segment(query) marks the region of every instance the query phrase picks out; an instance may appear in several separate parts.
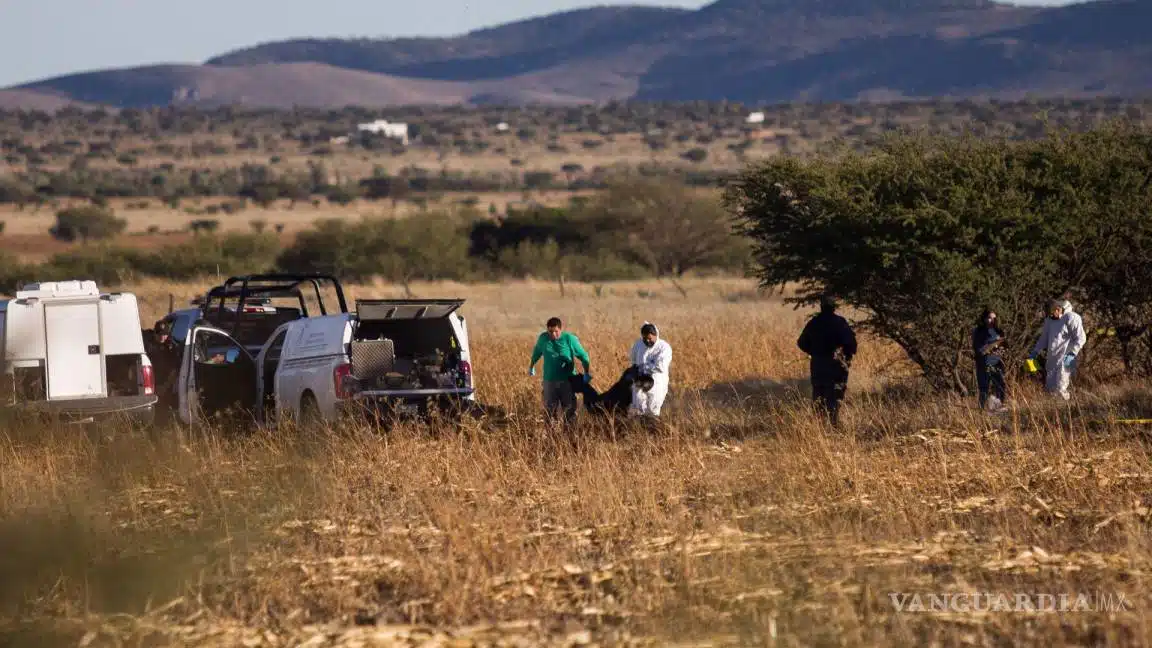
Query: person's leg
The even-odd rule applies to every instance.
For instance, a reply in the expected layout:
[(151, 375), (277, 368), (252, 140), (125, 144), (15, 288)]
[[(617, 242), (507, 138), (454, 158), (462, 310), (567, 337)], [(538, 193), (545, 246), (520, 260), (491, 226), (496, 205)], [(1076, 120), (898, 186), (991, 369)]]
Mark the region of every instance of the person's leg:
[(573, 421), (577, 415), (576, 399), (574, 390), (570, 382), (566, 381), (559, 383), (559, 399), (564, 411), (564, 417), (567, 422)]
[(832, 424), (835, 428), (839, 426), (839, 415), (842, 402), (846, 392), (847, 386), (846, 381), (832, 386), (830, 390), (829, 417)]
[(833, 385), (822, 382), (813, 383), (813, 402), (819, 414), (825, 417), (831, 417), (833, 412), (834, 402)]
[(1002, 367), (996, 367), (990, 372), (990, 391), (999, 401), (1002, 406), (1006, 400), (1006, 382)]
[(1062, 362), (1058, 364), (1057, 372), (1059, 376), (1057, 392), (1058, 396), (1065, 401), (1070, 400), (1070, 395), (1069, 390), (1072, 372), (1072, 368), (1065, 368)]
[(1063, 366), (1062, 358), (1054, 361), (1048, 360), (1052, 366), (1047, 370), (1046, 381), (1046, 391), (1050, 394), (1064, 400), (1070, 400), (1069, 390), (1071, 371)]
[(652, 416), (659, 417), (661, 412), (662, 406), (668, 392), (668, 386), (656, 384), (648, 393), (648, 411)]
[(976, 363), (976, 374), (978, 389), (978, 404), (981, 409), (986, 408), (990, 385), (990, 374), (989, 369), (979, 358)]
[(543, 397), (546, 414), (550, 416), (555, 416), (560, 404), (558, 391), (556, 388), (557, 383), (545, 380), (543, 383)]
[(1060, 395), (1061, 385), (1063, 378), (1063, 369), (1059, 362), (1048, 358), (1047, 363), (1045, 385), (1045, 391), (1051, 395)]

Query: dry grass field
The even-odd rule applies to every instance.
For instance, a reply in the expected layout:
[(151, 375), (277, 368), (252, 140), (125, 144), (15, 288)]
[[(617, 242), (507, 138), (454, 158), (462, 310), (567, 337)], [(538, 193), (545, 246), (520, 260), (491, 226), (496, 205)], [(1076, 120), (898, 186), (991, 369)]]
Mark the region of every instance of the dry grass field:
[[(825, 428), (805, 406), (805, 359), (793, 344), (806, 316), (743, 280), (697, 280), (592, 286), (522, 283), (484, 286), (412, 285), (416, 296), (465, 296), (480, 399), (509, 409), (507, 421), (297, 430), (47, 429), (5, 423), (0, 440), (0, 645), (196, 646), (859, 645), (1146, 645), (1152, 637), (1148, 575), (1152, 553), (1148, 528), (1152, 471), (1144, 429), (1111, 420), (1148, 412), (1152, 400), (1141, 386), (1082, 389), (1072, 406), (1056, 407), (1026, 385), (1019, 386), (1011, 413), (986, 416), (970, 402), (924, 395), (909, 386), (912, 372), (893, 347), (863, 336), (841, 430)], [(674, 348), (673, 391), (661, 430), (583, 421), (571, 430), (554, 429), (539, 418), (539, 381), (526, 375), (532, 340), (548, 316), (563, 316), (591, 352), (595, 387), (605, 389), (624, 367), (624, 357), (644, 318), (656, 322)], [(983, 593), (1013, 607), (1017, 596), (1069, 596), (1070, 612), (1007, 610), (984, 603), (979, 611), (931, 611), (931, 595)], [(170, 293), (185, 301), (203, 286), (140, 284), (147, 323), (164, 314)], [(919, 594), (927, 611), (899, 611), (890, 597)], [(401, 295), (395, 285), (353, 286), (352, 294)]]

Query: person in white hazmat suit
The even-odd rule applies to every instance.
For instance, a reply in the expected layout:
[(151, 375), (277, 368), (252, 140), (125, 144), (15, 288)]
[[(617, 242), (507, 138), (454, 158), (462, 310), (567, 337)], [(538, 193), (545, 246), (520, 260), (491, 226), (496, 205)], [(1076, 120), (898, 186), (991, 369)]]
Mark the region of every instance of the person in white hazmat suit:
[(1047, 352), (1045, 365), (1046, 373), (1046, 391), (1065, 400), (1070, 400), (1069, 389), (1070, 381), (1077, 364), (1077, 355), (1086, 343), (1086, 336), (1081, 316), (1073, 311), (1071, 303), (1067, 301), (1053, 300), (1048, 304), (1048, 316), (1045, 321), (1043, 330), (1029, 358), (1035, 360), (1043, 350)]
[(672, 348), (668, 342), (659, 338), (659, 331), (655, 325), (646, 321), (641, 328), (641, 338), (633, 345), (630, 355), (631, 362), (641, 375), (651, 376), (653, 385), (646, 391), (634, 384), (632, 388), (632, 404), (629, 412), (635, 415), (659, 417), (661, 409), (669, 388), (669, 375), (672, 356)]

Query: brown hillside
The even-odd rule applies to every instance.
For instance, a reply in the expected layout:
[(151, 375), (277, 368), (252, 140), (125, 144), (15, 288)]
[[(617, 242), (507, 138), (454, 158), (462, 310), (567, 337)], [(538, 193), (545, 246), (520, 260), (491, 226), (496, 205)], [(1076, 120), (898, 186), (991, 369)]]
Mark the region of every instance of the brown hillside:
[(0, 110), (28, 110), (55, 111), (68, 106), (90, 107), (82, 102), (78, 102), (66, 96), (59, 96), (50, 93), (19, 89), (0, 89)]

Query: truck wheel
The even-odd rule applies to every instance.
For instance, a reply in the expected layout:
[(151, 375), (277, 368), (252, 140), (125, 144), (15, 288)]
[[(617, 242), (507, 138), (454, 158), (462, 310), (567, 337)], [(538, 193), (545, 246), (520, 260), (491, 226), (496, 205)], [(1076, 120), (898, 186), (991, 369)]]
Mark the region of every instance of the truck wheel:
[(322, 419), (318, 402), (316, 398), (312, 392), (306, 391), (302, 396), (300, 406), (300, 421), (301, 425), (308, 426), (319, 424)]

